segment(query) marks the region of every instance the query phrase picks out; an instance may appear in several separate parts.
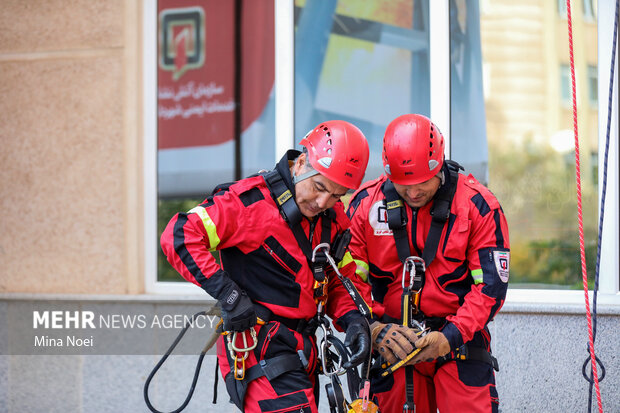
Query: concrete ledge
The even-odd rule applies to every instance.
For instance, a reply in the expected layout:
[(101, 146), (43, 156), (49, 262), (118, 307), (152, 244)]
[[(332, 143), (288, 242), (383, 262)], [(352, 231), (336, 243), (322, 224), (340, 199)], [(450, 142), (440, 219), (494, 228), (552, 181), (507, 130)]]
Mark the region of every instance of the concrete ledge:
[[(585, 314), (585, 297), (583, 291), (573, 290), (569, 291), (563, 290), (524, 290), (514, 289), (508, 291), (507, 299), (500, 313), (545, 314)], [(210, 307), (216, 306), (216, 301), (206, 294), (144, 294), (130, 295), (61, 294), (8, 293), (0, 293), (0, 300), (13, 301), (81, 301), (125, 303), (155, 303), (204, 305)], [(597, 299), (597, 314), (604, 315), (620, 315), (620, 294), (603, 294), (599, 293)], [(593, 295), (591, 291), (589, 296), (591, 310), (593, 307)]]

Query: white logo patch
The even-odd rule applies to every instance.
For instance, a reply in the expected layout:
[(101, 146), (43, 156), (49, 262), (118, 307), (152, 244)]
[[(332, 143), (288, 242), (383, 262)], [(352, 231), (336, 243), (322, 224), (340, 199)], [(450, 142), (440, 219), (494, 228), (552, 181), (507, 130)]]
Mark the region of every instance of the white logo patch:
[(237, 298), (238, 298), (239, 294), (237, 290), (233, 290), (231, 294), (229, 296), (226, 301), (229, 305), (230, 304), (234, 303)]
[(509, 278), (509, 267), (510, 253), (507, 251), (494, 251), (493, 253), (495, 265), (500, 278), (504, 283), (507, 283)]
[(372, 206), (369, 213), (369, 222), (374, 231), (374, 236), (392, 236), (393, 234), (392, 230), (390, 230), (387, 220), (387, 209), (383, 201), (376, 201)]

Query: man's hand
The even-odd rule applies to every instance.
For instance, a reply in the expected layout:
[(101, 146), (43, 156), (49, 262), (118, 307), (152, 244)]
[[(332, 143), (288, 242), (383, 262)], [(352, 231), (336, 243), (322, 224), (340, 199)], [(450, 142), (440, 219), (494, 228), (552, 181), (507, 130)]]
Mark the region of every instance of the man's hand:
[(346, 330), (345, 343), (344, 341), (345, 346), (349, 347), (353, 353), (348, 361), (343, 366), (346, 370), (357, 366), (369, 358), (370, 348), (370, 338), (368, 328), (368, 323), (364, 317), (360, 316), (360, 317), (350, 322)]
[(444, 334), (438, 331), (432, 331), (419, 339), (415, 344), (416, 347), (422, 349), (408, 364), (414, 364), (425, 361), (430, 361), (446, 355), (451, 351), (449, 342)]
[(415, 344), (419, 339), (415, 329), (392, 323), (384, 324), (376, 321), (371, 324), (371, 333), (373, 349), (377, 350), (381, 356), (383, 356), (388, 363), (394, 364), (403, 359), (416, 348)]
[(241, 332), (247, 330), (255, 325), (257, 321), (257, 317), (255, 311), (253, 303), (246, 293), (237, 287), (232, 294), (233, 299), (225, 301), (219, 301), (222, 307), (221, 314), (223, 322), (223, 327), (224, 331), (236, 331)]

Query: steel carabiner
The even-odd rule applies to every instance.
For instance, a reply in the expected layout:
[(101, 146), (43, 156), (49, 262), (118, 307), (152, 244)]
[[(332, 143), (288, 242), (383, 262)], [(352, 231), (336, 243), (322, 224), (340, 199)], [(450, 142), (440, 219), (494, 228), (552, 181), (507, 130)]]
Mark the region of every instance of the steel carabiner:
[[(420, 293), (421, 287), (414, 291), (412, 289), (414, 286), (414, 281), (420, 280), (421, 274), (419, 276), (417, 273), (416, 266), (416, 262), (420, 263), (422, 267), (422, 272), (425, 272), (425, 263), (423, 259), (419, 257), (415, 256), (408, 256), (403, 265), (402, 282), (402, 286), (403, 290), (406, 288), (415, 293)], [(405, 287), (405, 279), (408, 272), (409, 274), (409, 286)]]

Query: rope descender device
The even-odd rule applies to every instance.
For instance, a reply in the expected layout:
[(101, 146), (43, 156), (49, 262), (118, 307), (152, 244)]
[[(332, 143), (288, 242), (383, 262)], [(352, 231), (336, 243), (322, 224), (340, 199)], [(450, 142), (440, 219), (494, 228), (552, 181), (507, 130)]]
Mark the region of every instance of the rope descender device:
[[(258, 343), (257, 335), (255, 329), (251, 327), (250, 329), (242, 332), (232, 331), (225, 332), (227, 343), (227, 348), (231, 357), (234, 361), (233, 374), (235, 380), (243, 380), (245, 377), (245, 361), (249, 354), (249, 352), (255, 349)], [(243, 343), (243, 347), (238, 347), (237, 340), (239, 334), (241, 334)], [(246, 332), (249, 331), (252, 343), (248, 345), (248, 342)]]

